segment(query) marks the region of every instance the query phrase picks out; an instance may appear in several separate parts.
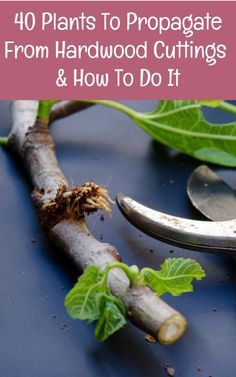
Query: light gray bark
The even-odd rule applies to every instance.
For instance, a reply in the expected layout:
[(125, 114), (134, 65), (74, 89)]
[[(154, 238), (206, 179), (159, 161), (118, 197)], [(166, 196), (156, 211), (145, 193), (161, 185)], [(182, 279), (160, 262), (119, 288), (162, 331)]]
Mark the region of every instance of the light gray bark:
[[(39, 122), (36, 118), (38, 105), (38, 101), (14, 101), (12, 108), (13, 124), (9, 142), (10, 146), (15, 149), (22, 159), (29, 173), (33, 186), (37, 189), (33, 194), (33, 201), (38, 209), (49, 200), (54, 199), (60, 190), (68, 190), (68, 184), (58, 165), (55, 153), (54, 144), (49, 132), (48, 125)], [(136, 287), (130, 288), (128, 279), (121, 269), (117, 268), (109, 272), (109, 287), (112, 293), (123, 300), (127, 311), (127, 315), (134, 324), (164, 344), (170, 344), (176, 341), (184, 332), (186, 325), (186, 320), (182, 315), (163, 301), (147, 286)], [(89, 265), (97, 265), (102, 268), (113, 262), (120, 261), (119, 253), (112, 245), (98, 241), (89, 231), (84, 220), (64, 219), (47, 230), (54, 241), (72, 260), (79, 270), (83, 270)], [(57, 104), (57, 114), (60, 114), (60, 110)]]

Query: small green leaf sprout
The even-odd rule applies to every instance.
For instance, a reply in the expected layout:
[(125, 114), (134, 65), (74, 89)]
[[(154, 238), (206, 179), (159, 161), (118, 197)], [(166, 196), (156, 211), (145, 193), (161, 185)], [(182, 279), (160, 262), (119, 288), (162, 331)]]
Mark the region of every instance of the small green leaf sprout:
[(93, 265), (86, 268), (84, 272), (79, 278), (77, 282), (65, 298), (65, 305), (70, 316), (75, 319), (86, 320), (89, 324), (94, 321), (97, 321), (95, 331), (95, 335), (98, 340), (102, 341), (106, 339), (126, 324), (126, 311), (123, 302), (111, 293), (108, 286), (108, 275), (111, 270), (115, 268), (119, 268), (123, 270), (127, 276), (130, 282), (130, 286), (136, 286), (149, 285), (158, 296), (168, 293), (178, 296), (186, 292), (192, 292), (193, 288), (192, 283), (193, 279), (201, 280), (205, 275), (201, 266), (195, 261), (191, 259), (177, 258), (168, 258), (161, 266), (161, 270), (157, 271), (150, 268), (144, 268), (139, 270), (137, 266), (129, 266), (120, 262), (109, 264), (102, 272), (98, 267)]

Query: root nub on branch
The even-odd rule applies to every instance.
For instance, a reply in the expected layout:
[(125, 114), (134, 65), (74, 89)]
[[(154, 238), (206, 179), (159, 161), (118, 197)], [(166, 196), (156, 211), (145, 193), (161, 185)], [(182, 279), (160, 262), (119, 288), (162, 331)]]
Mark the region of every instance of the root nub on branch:
[(88, 182), (80, 186), (76, 186), (70, 190), (66, 190), (63, 186), (58, 192), (55, 198), (48, 201), (42, 204), (43, 193), (39, 189), (35, 189), (32, 194), (33, 200), (39, 214), (41, 224), (46, 228), (50, 229), (63, 219), (79, 219), (83, 218), (85, 214), (90, 214), (100, 209), (106, 211), (111, 217), (111, 212), (110, 203), (113, 203), (108, 194), (107, 189), (92, 182)]

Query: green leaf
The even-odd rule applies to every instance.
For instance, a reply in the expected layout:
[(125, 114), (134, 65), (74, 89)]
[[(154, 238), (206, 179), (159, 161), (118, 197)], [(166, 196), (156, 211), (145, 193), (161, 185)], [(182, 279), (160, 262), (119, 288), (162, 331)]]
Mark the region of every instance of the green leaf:
[(145, 282), (160, 296), (166, 293), (170, 293), (175, 296), (178, 296), (186, 292), (193, 292), (192, 280), (194, 279), (201, 280), (205, 275), (205, 274), (201, 266), (195, 261), (191, 259), (179, 258), (168, 258), (161, 266), (161, 271), (156, 271), (146, 268), (140, 273), (144, 275)]
[(145, 268), (140, 271), (136, 265), (130, 267), (123, 263), (119, 262), (115, 262), (110, 264), (101, 272), (97, 266), (91, 266), (87, 267), (65, 299), (65, 303), (68, 313), (72, 318), (84, 320), (89, 324), (95, 320), (97, 320), (95, 331), (95, 335), (98, 340), (103, 341), (126, 324), (126, 312), (123, 302), (117, 297), (112, 295), (108, 287), (107, 279), (109, 271), (115, 268), (120, 268), (125, 272), (130, 281), (130, 286), (141, 285), (147, 284), (159, 295), (169, 292), (174, 295), (179, 295), (184, 292), (192, 291), (192, 287), (191, 282), (193, 278), (200, 279), (205, 275), (204, 272), (198, 263), (190, 259), (178, 258), (180, 259), (167, 259), (161, 267), (161, 271), (155, 271), (149, 268)]
[(67, 295), (65, 299), (65, 305), (67, 309), (68, 314), (73, 318), (84, 320), (91, 322), (99, 318), (99, 303), (97, 299), (97, 295), (102, 292), (102, 275), (99, 270), (98, 266), (89, 266), (79, 278), (78, 281), (72, 289)]
[(236, 167), (236, 122), (221, 124), (216, 124), (208, 122), (204, 117), (202, 111), (202, 106), (207, 106), (220, 109), (224, 111), (236, 114), (236, 106), (221, 100), (207, 100), (203, 101), (191, 100), (170, 100), (160, 101), (159, 105), (153, 112), (147, 113), (140, 113), (118, 102), (106, 100), (86, 100), (86, 102), (95, 103), (114, 108), (124, 113), (128, 116), (154, 139), (181, 152), (203, 161), (214, 163), (225, 166)]
[[(201, 110), (201, 103), (198, 101), (181, 101), (160, 101), (160, 105), (154, 112), (147, 114), (136, 113), (132, 115), (132, 119), (149, 134), (156, 140), (179, 151), (201, 160), (226, 166), (236, 167), (236, 122), (224, 124), (214, 124), (206, 121)], [(210, 105), (216, 106), (216, 102)]]
[(0, 139), (0, 145), (7, 145), (8, 143), (8, 137), (1, 136)]
[(232, 156), (232, 155), (226, 152), (217, 150), (215, 149), (200, 149), (196, 151), (195, 151), (193, 155), (193, 157), (194, 157), (201, 160), (211, 162), (209, 163), (214, 163), (218, 160), (220, 159), (221, 163), (220, 164), (225, 166), (234, 167), (236, 166), (236, 156)]
[(65, 299), (65, 303), (69, 315), (75, 319), (86, 320), (89, 325), (93, 320), (98, 320), (96, 327), (95, 333), (96, 339), (103, 341), (119, 329), (126, 323), (124, 306), (121, 300), (111, 294), (107, 286), (107, 277), (109, 269), (105, 271), (101, 272), (97, 266), (89, 266), (79, 278), (77, 282), (70, 292), (67, 295)]
[(125, 314), (125, 310), (122, 302), (118, 299), (113, 296), (105, 295), (101, 295), (99, 305), (100, 310), (100, 314), (95, 330), (95, 335), (97, 340), (102, 341), (106, 340), (110, 336), (126, 324), (126, 320), (124, 314)]

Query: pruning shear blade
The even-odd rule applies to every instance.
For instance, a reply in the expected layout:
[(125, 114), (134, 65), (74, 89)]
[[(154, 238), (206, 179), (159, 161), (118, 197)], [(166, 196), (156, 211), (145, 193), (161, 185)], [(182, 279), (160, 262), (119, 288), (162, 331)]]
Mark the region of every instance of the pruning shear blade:
[(215, 221), (217, 222), (190, 220), (165, 214), (147, 207), (137, 202), (131, 198), (121, 193), (117, 194), (117, 203), (124, 216), (135, 226), (145, 233), (157, 239), (163, 240), (174, 245), (181, 246), (195, 250), (228, 253), (236, 253), (236, 219), (225, 221)]

